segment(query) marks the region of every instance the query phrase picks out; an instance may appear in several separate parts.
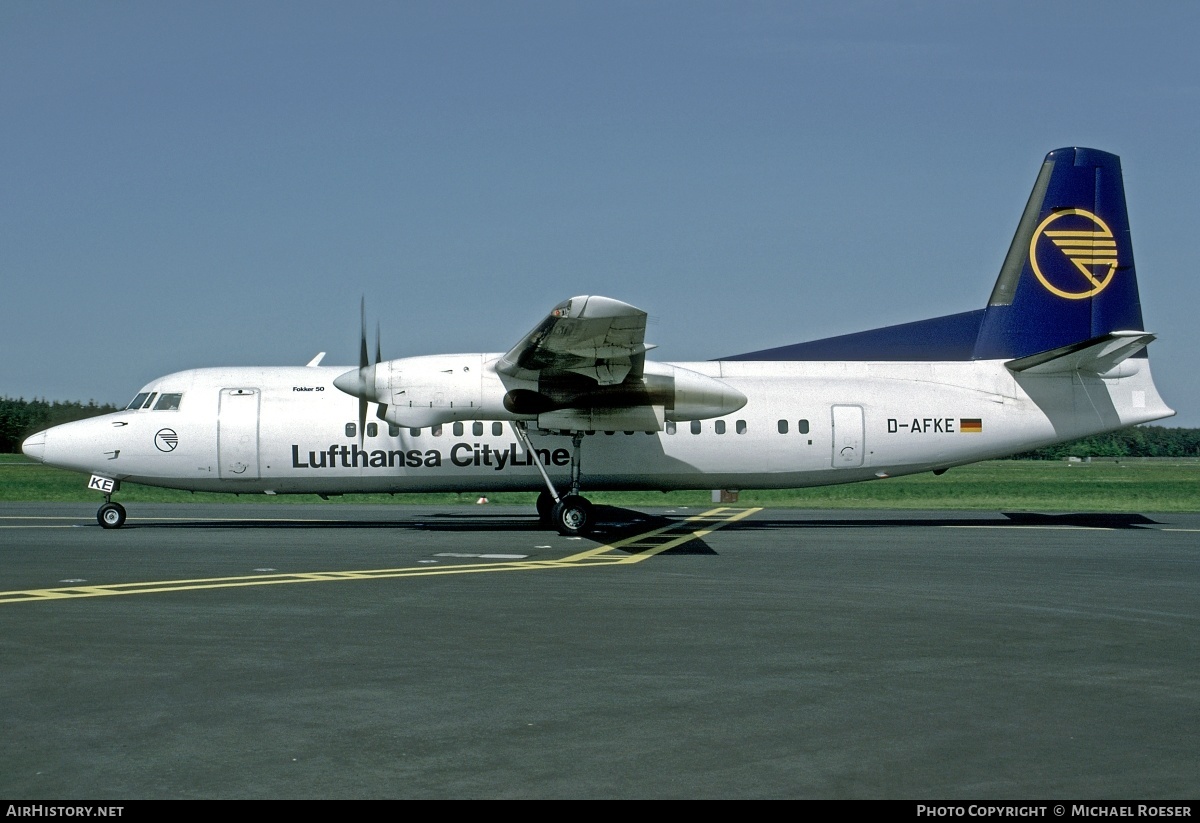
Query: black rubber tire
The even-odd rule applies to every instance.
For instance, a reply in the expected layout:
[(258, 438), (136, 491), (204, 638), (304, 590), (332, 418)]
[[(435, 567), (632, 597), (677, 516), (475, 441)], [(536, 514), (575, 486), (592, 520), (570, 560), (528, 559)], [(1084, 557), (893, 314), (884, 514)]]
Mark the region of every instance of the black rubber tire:
[(107, 502), (100, 507), (97, 513), (97, 520), (100, 526), (106, 529), (117, 529), (122, 527), (126, 520), (126, 512), (124, 508), (121, 504), (113, 502)]
[(587, 499), (577, 495), (566, 495), (554, 507), (552, 516), (554, 525), (563, 536), (575, 536), (588, 532), (593, 524), (593, 513), (592, 506)]

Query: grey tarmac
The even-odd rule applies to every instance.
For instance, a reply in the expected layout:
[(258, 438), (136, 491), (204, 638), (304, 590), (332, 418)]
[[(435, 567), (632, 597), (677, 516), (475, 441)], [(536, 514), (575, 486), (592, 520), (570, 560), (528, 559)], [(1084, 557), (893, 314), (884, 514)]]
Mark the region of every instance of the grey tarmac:
[(445, 507), (282, 504), (133, 505), (123, 530), (99, 529), (92, 504), (0, 504), (0, 796), (6, 799), (295, 798), (607, 798), (1187, 799), (1200, 793), (1200, 514), (1154, 514), (698, 509), (599, 510), (602, 530), (591, 538), (567, 538), (541, 528), (529, 510), (491, 505)]

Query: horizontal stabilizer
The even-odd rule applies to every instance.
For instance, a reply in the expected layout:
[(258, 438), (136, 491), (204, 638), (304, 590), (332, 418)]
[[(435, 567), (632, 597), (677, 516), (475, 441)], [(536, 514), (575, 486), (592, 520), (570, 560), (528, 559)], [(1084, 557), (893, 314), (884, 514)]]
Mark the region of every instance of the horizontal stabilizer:
[(1142, 350), (1155, 339), (1155, 335), (1142, 331), (1115, 331), (1097, 338), (1008, 361), (1005, 365), (1010, 371), (1026, 374), (1060, 374), (1078, 371), (1086, 371), (1101, 374), (1108, 372), (1126, 359)]

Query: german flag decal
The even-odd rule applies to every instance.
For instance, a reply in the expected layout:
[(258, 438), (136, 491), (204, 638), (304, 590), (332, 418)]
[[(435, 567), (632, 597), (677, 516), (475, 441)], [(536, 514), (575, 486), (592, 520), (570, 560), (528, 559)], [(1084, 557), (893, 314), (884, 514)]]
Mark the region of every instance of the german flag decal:
[(982, 420), (977, 418), (962, 418), (959, 422), (959, 431), (963, 433), (982, 433)]

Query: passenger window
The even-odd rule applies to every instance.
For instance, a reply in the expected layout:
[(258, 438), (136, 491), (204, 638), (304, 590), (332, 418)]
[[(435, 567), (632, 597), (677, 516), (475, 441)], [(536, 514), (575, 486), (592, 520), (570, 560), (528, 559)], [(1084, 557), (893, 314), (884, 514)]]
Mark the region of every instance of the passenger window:
[(503, 433), (503, 424), (498, 421), (493, 422), (491, 428), (493, 436), (501, 436)]
[(442, 436), (443, 432), (443, 428), (442, 424), (437, 424), (431, 427), (431, 432), (432, 436), (437, 437)]
[(701, 433), (701, 423), (698, 419), (690, 422), (690, 430), (693, 435), (697, 435)]
[(464, 433), (464, 426), (462, 422), (454, 422), (452, 428), (454, 436), (462, 436)]
[(675, 421), (665, 421), (665, 430), (666, 434), (671, 435), (676, 434), (677, 426)]
[(155, 407), (155, 410), (178, 410), (180, 406), (182, 393), (169, 393), (161, 395)]
[(149, 393), (138, 393), (125, 409), (130, 410), (136, 410), (141, 408), (149, 395)]
[(482, 436), (484, 431), (484, 427), (482, 422), (474, 422), (472, 426), (473, 436)]
[(780, 419), (777, 424), (777, 429), (780, 434), (787, 434), (788, 432), (789, 425), (787, 420)]
[(726, 422), (723, 420), (719, 420), (715, 422), (715, 430), (716, 434), (723, 435), (726, 430)]
[(352, 437), (356, 436), (357, 427), (355, 423), (347, 423), (345, 427), (345, 433), (346, 437)]
[[(394, 437), (399, 435), (399, 427), (392, 424), (389, 428), (389, 434)], [(421, 433), (421, 429), (417, 428), (409, 428), (409, 434), (413, 437), (418, 437)]]
[(746, 433), (747, 429), (747, 425), (745, 420), (737, 420), (735, 428), (737, 434), (742, 435)]
[(804, 434), (808, 434), (810, 430), (809, 423), (808, 419), (802, 419), (798, 421), (798, 429), (799, 433)]
[(378, 427), (376, 423), (372, 422), (367, 424), (366, 429), (366, 435), (373, 438), (378, 435)]

